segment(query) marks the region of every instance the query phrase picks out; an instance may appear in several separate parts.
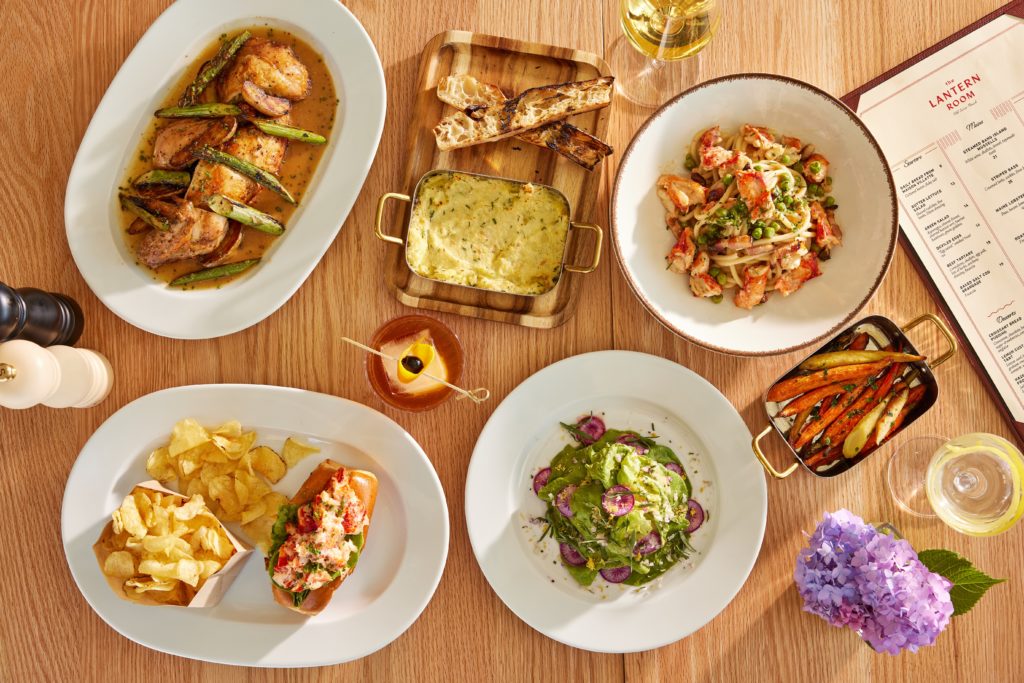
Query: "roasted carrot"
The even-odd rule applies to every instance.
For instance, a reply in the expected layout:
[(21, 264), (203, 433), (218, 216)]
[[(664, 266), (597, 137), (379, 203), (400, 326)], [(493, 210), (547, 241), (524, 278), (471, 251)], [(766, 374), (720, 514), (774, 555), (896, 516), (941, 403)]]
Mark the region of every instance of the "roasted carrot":
[(810, 415), (814, 407), (815, 406), (809, 406), (797, 414), (791, 427), (788, 433), (787, 438), (790, 444), (794, 444), (799, 436), (800, 432)]
[(813, 406), (825, 398), (847, 391), (850, 387), (850, 383), (834, 383), (808, 392), (794, 399), (778, 412), (778, 416), (787, 417), (798, 413)]
[(841, 444), (862, 419), (887, 395), (898, 374), (902, 374), (904, 367), (902, 363), (892, 364), (877, 383), (867, 382), (871, 390), (863, 392), (853, 404), (826, 429), (822, 437), (825, 446), (831, 446)]
[(805, 464), (810, 468), (814, 468), (831, 462), (841, 455), (841, 448), (837, 447), (831, 447), (829, 448), (822, 448), (813, 453), (805, 460)]
[(866, 332), (861, 332), (855, 336), (847, 348), (850, 350), (865, 350), (870, 338)]
[(886, 436), (882, 439), (881, 443), (876, 443), (874, 434), (865, 445), (862, 451), (866, 451), (878, 445), (884, 444), (899, 431), (909, 414), (924, 396), (926, 389), (925, 385), (919, 384), (909, 389), (908, 395), (903, 407), (895, 419)]
[(826, 385), (839, 382), (845, 383), (874, 375), (892, 364), (892, 358), (886, 358), (875, 362), (851, 365), (834, 368), (827, 368), (781, 381), (771, 388), (766, 397), (768, 401), (780, 402)]
[(812, 356), (800, 364), (800, 370), (818, 370), (872, 362), (888, 359), (892, 362), (914, 362), (924, 360), (924, 356), (885, 350), (845, 350), (818, 354)]
[(796, 441), (793, 445), (794, 449), (798, 451), (813, 440), (815, 436), (830, 427), (838, 417), (848, 411), (849, 407), (860, 399), (864, 395), (868, 394), (866, 382), (860, 382), (852, 390), (846, 391), (831, 400), (831, 404), (827, 406), (823, 404), (819, 414), (813, 418), (805, 425)]

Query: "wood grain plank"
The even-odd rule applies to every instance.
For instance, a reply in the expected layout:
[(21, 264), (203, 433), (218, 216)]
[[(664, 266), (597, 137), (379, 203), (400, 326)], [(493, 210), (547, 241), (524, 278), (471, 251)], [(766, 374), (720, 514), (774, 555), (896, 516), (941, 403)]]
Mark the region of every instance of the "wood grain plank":
[[(66, 292), (82, 303), (88, 321), (81, 345), (109, 355), (117, 378), (111, 398), (89, 410), (0, 411), (0, 533), (19, 542), (19, 567), (45, 569), (43, 580), (0, 582), (0, 680), (355, 681), (547, 680), (560, 681), (933, 680), (1015, 680), (1024, 600), (1019, 581), (1011, 581), (952, 626), (935, 648), (896, 658), (872, 654), (853, 637), (801, 612), (791, 579), (794, 552), (825, 509), (849, 506), (871, 519), (892, 519), (919, 547), (945, 546), (966, 554), (995, 575), (1013, 577), (1024, 550), (1021, 527), (993, 540), (957, 536), (935, 522), (918, 522), (894, 510), (881, 483), (886, 451), (842, 478), (821, 481), (802, 475), (770, 484), (769, 520), (763, 554), (739, 597), (708, 627), (680, 643), (637, 656), (598, 655), (568, 648), (535, 633), (508, 610), (489, 588), (472, 555), (464, 523), (464, 474), (478, 433), (499, 400), (532, 373), (569, 355), (613, 347), (646, 351), (681, 362), (708, 378), (737, 406), (751, 430), (761, 426), (758, 390), (794, 362), (799, 354), (764, 360), (723, 357), (687, 344), (662, 329), (633, 298), (607, 250), (603, 266), (583, 283), (576, 315), (564, 327), (544, 332), (437, 313), (463, 340), (467, 357), (466, 378), (492, 389), (493, 400), (481, 408), (453, 401), (428, 414), (409, 415), (384, 406), (364, 380), (361, 357), (336, 341), (343, 335), (366, 339), (382, 321), (408, 311), (391, 298), (380, 275), (386, 260), (370, 230), (377, 196), (401, 184), (420, 50), (442, 30), (461, 29), (607, 54), (619, 38), (617, 0), (555, 0), (442, 2), (347, 0), (378, 46), (388, 82), (388, 115), (378, 156), (348, 222), (309, 280), (282, 309), (252, 329), (218, 340), (182, 343), (145, 334), (116, 318), (92, 295), (73, 266), (64, 236), (62, 200), (67, 174), (92, 113), (122, 61), (168, 0), (86, 0), (65, 4), (9, 0), (0, 4), (0, 26), (17, 40), (0, 41), (11, 103), (0, 120), (0, 143), (20, 152), (6, 174), (9, 202), (0, 257), (0, 281)], [(115, 409), (146, 393), (170, 386), (206, 382), (257, 382), (309, 388), (360, 401), (395, 418), (424, 446), (434, 463), (448, 497), (452, 535), (447, 569), (434, 599), (411, 629), (386, 649), (348, 665), (311, 670), (249, 670), (205, 664), (150, 651), (116, 634), (89, 609), (65, 568), (58, 515), (66, 476), (86, 439)], [(701, 57), (680, 68), (680, 84), (745, 69), (784, 72), (841, 94), (1001, 4), (999, 0), (933, 3), (929, 0), (821, 0), (817, 2), (729, 1), (722, 31)], [(980, 430), (1008, 434), (968, 363), (959, 358), (940, 369), (940, 403), (911, 429), (910, 435)], [(868, 309), (902, 321), (935, 308), (906, 257), (900, 252), (884, 285)], [(648, 113), (618, 99), (610, 110), (609, 142), (621, 152)], [(594, 216), (605, 216), (615, 156), (604, 170)], [(785, 453), (776, 443), (768, 453), (780, 463)]]

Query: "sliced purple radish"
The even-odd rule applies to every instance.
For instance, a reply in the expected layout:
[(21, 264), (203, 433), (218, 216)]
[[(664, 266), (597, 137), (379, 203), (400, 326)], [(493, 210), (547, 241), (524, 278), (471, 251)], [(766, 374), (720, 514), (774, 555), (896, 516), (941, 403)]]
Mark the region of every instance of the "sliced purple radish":
[(657, 531), (652, 531), (638, 541), (634, 548), (633, 554), (642, 556), (650, 554), (656, 551), (662, 547), (662, 539), (660, 535)]
[(689, 499), (687, 504), (688, 508), (686, 513), (689, 524), (685, 533), (692, 533), (701, 527), (705, 520), (706, 516), (705, 512), (701, 505), (694, 499)]
[(567, 543), (560, 543), (560, 552), (562, 557), (566, 563), (572, 566), (581, 566), (587, 563), (586, 558), (577, 550)]
[(551, 467), (546, 467), (537, 472), (533, 479), (533, 489), (535, 494), (539, 495), (541, 490), (549, 481), (551, 474)]
[(619, 567), (601, 569), (599, 573), (607, 582), (615, 584), (621, 583), (630, 577), (632, 570), (630, 566), (623, 566)]
[(576, 485), (569, 485), (562, 489), (555, 497), (555, 504), (558, 510), (566, 517), (570, 518), (574, 516), (574, 512), (571, 508), (571, 503), (572, 497), (577, 487)]
[(621, 485), (617, 485), (606, 490), (602, 496), (601, 503), (602, 507), (607, 513), (613, 517), (619, 517), (627, 514), (633, 509), (635, 501), (634, 494), (625, 486)]
[(638, 435), (632, 434), (623, 434), (615, 441), (618, 443), (633, 447), (637, 452), (638, 454), (643, 455), (649, 452), (649, 447), (639, 439)]
[(683, 476), (683, 468), (678, 464), (674, 462), (664, 463), (665, 468), (674, 472), (680, 476)]
[(599, 418), (592, 415), (580, 417), (576, 425), (577, 429), (581, 432), (580, 439), (581, 443), (585, 445), (591, 445), (602, 437), (606, 430), (604, 422)]

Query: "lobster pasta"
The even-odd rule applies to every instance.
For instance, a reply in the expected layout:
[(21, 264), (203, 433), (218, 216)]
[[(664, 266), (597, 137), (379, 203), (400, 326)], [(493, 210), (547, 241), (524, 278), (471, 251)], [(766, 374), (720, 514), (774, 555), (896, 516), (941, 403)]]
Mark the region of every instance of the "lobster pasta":
[(776, 291), (787, 296), (821, 273), (819, 266), (841, 242), (841, 232), (835, 220), (836, 202), (831, 195), (832, 183), (827, 159), (795, 137), (780, 135), (766, 127), (744, 124), (738, 132), (724, 136), (717, 125), (695, 134), (685, 159), (689, 176), (666, 174), (657, 179), (657, 193), (666, 211), (666, 224), (677, 240), (667, 255), (668, 269), (688, 276), (692, 294), (720, 303), (728, 290), (733, 290), (734, 305), (749, 310), (765, 301), (769, 292)]

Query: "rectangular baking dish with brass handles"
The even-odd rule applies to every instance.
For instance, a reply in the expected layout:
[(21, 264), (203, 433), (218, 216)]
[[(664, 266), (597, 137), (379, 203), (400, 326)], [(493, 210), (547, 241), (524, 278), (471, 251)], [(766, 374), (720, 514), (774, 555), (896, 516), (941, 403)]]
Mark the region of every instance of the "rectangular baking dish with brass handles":
[[(752, 450), (768, 474), (779, 479), (787, 477), (801, 466), (816, 477), (832, 477), (847, 471), (864, 460), (930, 409), (938, 398), (938, 385), (932, 370), (954, 356), (959, 348), (945, 321), (934, 315), (924, 313), (901, 327), (882, 315), (869, 316), (851, 325), (773, 383), (762, 397), (769, 424), (752, 441)], [(814, 372), (805, 367), (819, 354), (844, 350), (862, 333), (867, 333), (868, 341), (865, 350), (872, 353), (889, 350), (915, 355), (920, 355), (905, 334), (924, 322), (931, 322), (948, 344), (948, 349), (936, 359), (891, 364), (868, 376), (846, 382), (838, 366), (825, 371), (833, 372), (834, 383), (818, 388), (820, 392), (840, 390), (811, 407), (796, 403), (787, 411), (785, 407), (802, 396), (776, 401), (770, 400), (776, 387), (799, 376)], [(796, 461), (781, 471), (773, 466), (763, 452), (760, 442), (774, 428)], [(786, 415), (798, 406), (803, 407), (794, 415)], [(830, 440), (829, 434), (836, 435), (836, 443)], [(807, 400), (815, 398), (806, 392)]]
[[(532, 297), (549, 293), (557, 284), (564, 271), (583, 274), (594, 272), (600, 262), (603, 232), (599, 226), (568, 220), (571, 213), (569, 202), (563, 193), (550, 186), (461, 171), (433, 170), (423, 175), (417, 183), (412, 195), (389, 192), (380, 197), (376, 213), (375, 234), (380, 240), (403, 246), (407, 267), (421, 277), (446, 284), (484, 291)], [(462, 186), (507, 187), (509, 202), (515, 203), (515, 197), (531, 197), (530, 201), (548, 201), (557, 213), (551, 234), (542, 234), (549, 226), (543, 225), (541, 230), (524, 236), (532, 241), (530, 246), (543, 245), (543, 250), (520, 248), (507, 263), (507, 270), (514, 274), (530, 273), (530, 268), (538, 269), (537, 283), (532, 286), (533, 291), (498, 288), (449, 279), (427, 272), (427, 266), (410, 259), (410, 252), (421, 253), (433, 247), (429, 243), (421, 249), (419, 233), (412, 234), (414, 221), (429, 222), (435, 214), (424, 198), (438, 184), (459, 182)], [(466, 203), (466, 214), (479, 224), (468, 228), (458, 244), (446, 244), (439, 256), (450, 256), (457, 247), (473, 251), (487, 244), (487, 228), (499, 231), (505, 222), (500, 210), (492, 200), (490, 207), (478, 208)], [(383, 215), (387, 202), (392, 199), (410, 203), (403, 238), (387, 234), (382, 227)], [(587, 265), (565, 263), (570, 245), (570, 236), (584, 230), (595, 233), (593, 255)], [(523, 222), (537, 218), (533, 211), (524, 211), (520, 205), (520, 215), (515, 215), (516, 208), (507, 209)], [(482, 280), (501, 279), (501, 275), (480, 265)]]

